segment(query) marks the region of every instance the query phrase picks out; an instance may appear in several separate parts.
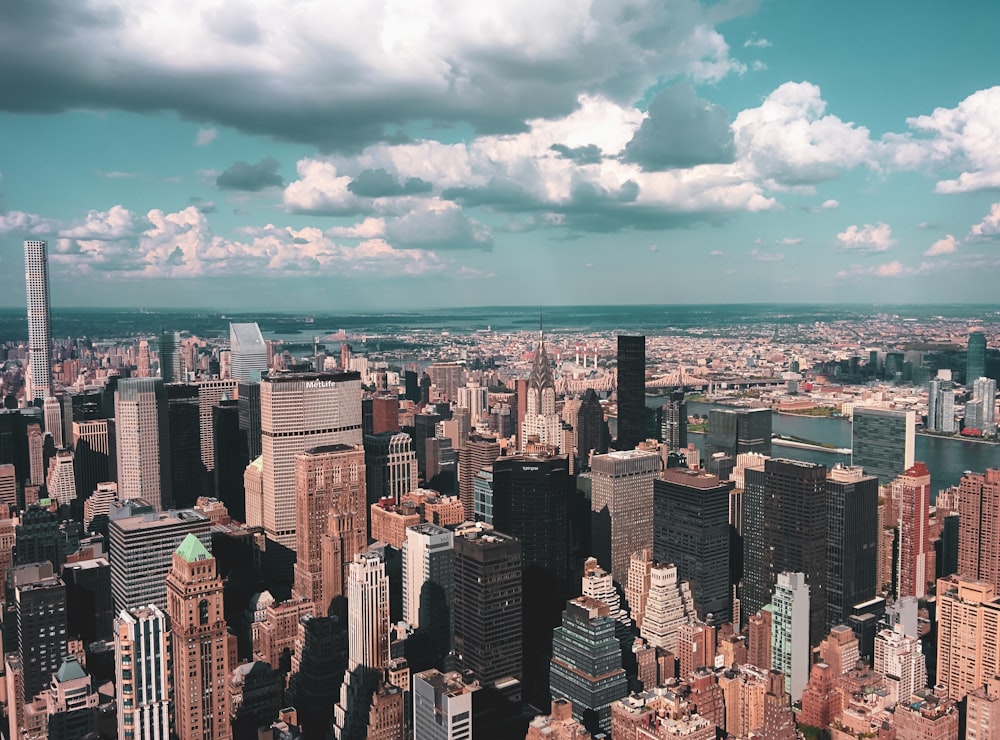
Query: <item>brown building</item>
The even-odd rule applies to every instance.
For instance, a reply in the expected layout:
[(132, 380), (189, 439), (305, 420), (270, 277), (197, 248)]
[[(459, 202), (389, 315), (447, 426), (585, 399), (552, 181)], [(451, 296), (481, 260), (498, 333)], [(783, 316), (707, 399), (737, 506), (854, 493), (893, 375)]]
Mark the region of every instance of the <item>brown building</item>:
[(812, 664), (809, 680), (802, 694), (802, 711), (800, 717), (800, 724), (822, 729), (827, 727), (840, 709), (840, 693), (835, 688), (837, 675), (834, 669), (826, 663), (820, 663)]
[(379, 395), (372, 398), (373, 424), (372, 434), (376, 434), (389, 432), (394, 433), (399, 432), (399, 402), (396, 396), (385, 396)]
[(372, 696), (369, 714), (367, 740), (405, 740), (406, 736), (404, 718), (405, 710), (403, 690), (397, 686), (381, 681)]
[(764, 670), (771, 670), (771, 648), (772, 614), (770, 609), (765, 609), (749, 618), (748, 662)]
[(591, 735), (582, 724), (573, 719), (572, 712), (573, 704), (567, 699), (557, 699), (552, 702), (550, 715), (537, 715), (529, 724), (525, 740), (590, 740)]
[(1000, 673), (1000, 608), (1000, 601), (992, 584), (956, 576), (937, 580), (937, 612), (938, 630), (937, 653), (937, 682), (948, 687), (948, 696), (957, 701), (984, 685), (989, 678)]
[(698, 668), (686, 679), (690, 686), (689, 700), (700, 715), (716, 726), (724, 726), (725, 714), (724, 696), (716, 680), (715, 674), (706, 668)]
[[(315, 602), (319, 615), (327, 615), (332, 599), (342, 595), (343, 575), (333, 583), (324, 578), (323, 558), (324, 538), (329, 535), (338, 540), (328, 546), (329, 553), (338, 553), (340, 569), (367, 545), (364, 513), (366, 506), (365, 450), (361, 445), (333, 444), (310, 449), (295, 455), (296, 554), (293, 595)], [(349, 521), (338, 519), (331, 524), (331, 515), (350, 514)]]
[(970, 693), (967, 698), (966, 718), (966, 733), (967, 740), (997, 740), (1000, 736), (1000, 676), (992, 676), (985, 685)]
[(989, 582), (1000, 592), (1000, 468), (989, 468), (984, 474), (966, 473), (961, 480), (958, 493), (959, 522), (958, 565), (958, 574), (969, 579)]
[(229, 675), (227, 630), (223, 610), (223, 583), (216, 570), (216, 562), (195, 535), (189, 534), (174, 553), (171, 568), (166, 578), (168, 612), (171, 622), (173, 660), (175, 732), (180, 740), (229, 740), (230, 734), (227, 680)]
[(716, 725), (698, 713), (695, 706), (683, 696), (683, 690), (676, 691), (667, 689), (634, 694), (612, 703), (611, 708), (612, 715), (611, 736), (614, 740), (664, 740), (681, 737), (687, 740), (713, 740), (716, 736)]
[(464, 507), (459, 498), (454, 496), (442, 496), (438, 492), (428, 489), (415, 489), (402, 496), (401, 503), (411, 502), (416, 506), (421, 517), (421, 522), (427, 522), (442, 526), (450, 526), (474, 520), (465, 516)]
[(298, 635), (298, 629), (301, 618), (306, 615), (315, 616), (316, 607), (313, 601), (299, 597), (287, 601), (269, 604), (266, 608), (264, 620), (254, 631), (255, 638), (253, 646), (254, 655), (279, 671), (283, 665), (287, 666), (294, 652)]
[(768, 686), (768, 672), (751, 665), (738, 665), (719, 676), (718, 682), (723, 694), (725, 706), (725, 729), (731, 737), (747, 737), (752, 732), (762, 730), (764, 725), (764, 701)]
[(680, 625), (678, 629), (677, 648), (679, 663), (679, 674), (682, 679), (686, 679), (690, 676), (699, 668), (704, 667), (713, 668), (716, 651), (716, 629), (699, 621)]
[(401, 549), (406, 536), (406, 528), (421, 523), (421, 516), (415, 504), (411, 501), (395, 504), (393, 498), (388, 498), (371, 505), (370, 510), (371, 535), (373, 539), (386, 543), (396, 549)]
[(754, 739), (759, 737), (765, 740), (796, 740), (797, 736), (795, 722), (790, 703), (790, 697), (785, 691), (785, 675), (779, 671), (770, 670), (768, 677), (768, 690), (765, 695), (764, 716), (764, 727), (763, 732), (753, 735)]
[(921, 701), (897, 705), (892, 722), (897, 737), (901, 740), (959, 740), (959, 711), (954, 701), (926, 690), (919, 695)]
[(820, 660), (830, 666), (834, 680), (854, 668), (859, 658), (859, 643), (852, 630), (844, 625), (839, 625), (832, 628), (826, 638), (820, 643), (819, 650)]
[(465, 445), (458, 450), (458, 483), (459, 497), (464, 511), (465, 521), (474, 521), (474, 482), (476, 474), (484, 467), (492, 464), (500, 454), (500, 446), (495, 438), (486, 438), (474, 434)]

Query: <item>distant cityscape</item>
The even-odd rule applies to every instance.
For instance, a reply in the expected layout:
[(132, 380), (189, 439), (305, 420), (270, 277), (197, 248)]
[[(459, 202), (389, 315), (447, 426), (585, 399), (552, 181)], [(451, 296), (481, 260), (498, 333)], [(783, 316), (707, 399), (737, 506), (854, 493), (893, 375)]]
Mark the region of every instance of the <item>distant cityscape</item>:
[(983, 306), (662, 306), (505, 308), (341, 316), (51, 311), (48, 241), (25, 240), (26, 313), (0, 312), (0, 577), (3, 581), (3, 735), (10, 738), (457, 740), (468, 738), (691, 740), (999, 738), (1000, 720), (1000, 441), (997, 436), (1000, 312)]

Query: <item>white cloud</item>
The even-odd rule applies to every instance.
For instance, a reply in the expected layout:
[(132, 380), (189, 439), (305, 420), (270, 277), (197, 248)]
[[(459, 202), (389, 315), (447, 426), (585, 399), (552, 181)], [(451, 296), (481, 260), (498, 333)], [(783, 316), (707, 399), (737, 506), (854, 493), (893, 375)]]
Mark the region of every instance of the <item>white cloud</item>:
[(767, 48), (772, 46), (772, 42), (765, 38), (757, 36), (754, 32), (743, 44), (743, 48)]
[(1000, 202), (991, 205), (989, 213), (983, 218), (981, 222), (972, 226), (970, 230), (969, 239), (974, 241), (985, 240), (994, 240), (1000, 238)]
[(906, 271), (906, 270), (900, 261), (894, 261), (889, 263), (881, 265), (876, 268), (876, 275), (884, 277), (893, 277), (903, 275)]
[(19, 211), (12, 211), (7, 213), (0, 213), (0, 234), (16, 234), (26, 236), (45, 236), (52, 233), (57, 227), (57, 222), (37, 215)]
[(386, 225), (384, 218), (368, 217), (362, 221), (352, 226), (346, 227), (332, 227), (326, 230), (326, 235), (332, 238), (363, 239), (370, 239), (384, 237)]
[(721, 250), (713, 250), (709, 252), (709, 256), (724, 256), (725, 252)]
[(206, 146), (215, 141), (218, 135), (217, 129), (213, 128), (200, 128), (196, 135), (195, 144), (198, 146)]
[(775, 241), (776, 244), (786, 246), (792, 246), (801, 244), (804, 240), (802, 238), (790, 237), (785, 237)]
[(834, 199), (828, 199), (821, 204), (820, 208), (824, 210), (831, 210), (836, 209), (840, 207), (840, 202)]
[(820, 87), (807, 82), (788, 82), (781, 85), (764, 100), (761, 106), (739, 112), (733, 124), (737, 156), (748, 174), (758, 181), (766, 182), (771, 186), (802, 186), (836, 178), (843, 172), (861, 165), (876, 166), (875, 152), (867, 129), (826, 113), (826, 102), (822, 99)]
[(951, 254), (957, 251), (959, 243), (957, 239), (949, 233), (947, 236), (936, 241), (928, 250), (924, 252), (924, 256), (939, 256), (947, 254)]
[(897, 242), (892, 236), (891, 228), (882, 221), (874, 225), (865, 223), (862, 228), (852, 224), (844, 231), (837, 234), (836, 243), (839, 249), (872, 253), (885, 251), (893, 247)]
[(751, 258), (758, 261), (772, 262), (773, 261), (782, 261), (785, 256), (783, 253), (773, 253), (763, 252), (755, 249), (750, 252)]

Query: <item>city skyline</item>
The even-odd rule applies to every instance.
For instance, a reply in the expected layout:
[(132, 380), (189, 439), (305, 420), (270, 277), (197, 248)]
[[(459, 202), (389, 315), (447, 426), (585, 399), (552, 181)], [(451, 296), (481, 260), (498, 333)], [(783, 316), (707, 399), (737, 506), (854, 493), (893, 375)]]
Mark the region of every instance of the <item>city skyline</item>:
[[(262, 2), (239, 15), (225, 2), (194, 16), (175, 4), (122, 10), (110, 0), (14, 13), (3, 31), (0, 123), (8, 134), (0, 144), (0, 292), (6, 305), (19, 306), (22, 241), (48, 240), (53, 306), (205, 307), (206, 295), (218, 310), (364, 310), (481, 305), (580, 304), (580, 296), (610, 304), (702, 303), (706, 300), (895, 303), (984, 302), (998, 268), (1000, 97), (992, 37), (1000, 9), (985, 5), (953, 7), (850, 3), (834, 12), (815, 3), (737, 2), (699, 4), (690, 0), (636, 5), (628, 18), (613, 4), (572, 8), (542, 4), (451, 9), (435, 6), (300, 9), (290, 14)], [(698, 280), (663, 281), (679, 265)], [(152, 51), (145, 39), (158, 28), (170, 28)]]

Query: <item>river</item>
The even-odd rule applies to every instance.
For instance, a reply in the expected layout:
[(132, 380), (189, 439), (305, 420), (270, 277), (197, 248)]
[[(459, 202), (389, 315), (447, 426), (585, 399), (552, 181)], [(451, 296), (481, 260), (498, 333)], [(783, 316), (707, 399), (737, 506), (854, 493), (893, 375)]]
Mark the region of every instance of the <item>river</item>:
[[(965, 471), (983, 472), (987, 467), (1000, 467), (1000, 445), (956, 439), (934, 437), (917, 434), (915, 442), (915, 459), (926, 464), (931, 474), (932, 501), (939, 490), (958, 484)], [(803, 416), (773, 413), (772, 418), (773, 432), (780, 435), (833, 445), (839, 448), (851, 448), (851, 424), (847, 419)], [(825, 464), (831, 466), (837, 463), (850, 463), (850, 456), (834, 452), (773, 445), (772, 456)], [(733, 408), (697, 401), (688, 401), (688, 415), (706, 415), (711, 408)], [(689, 434), (689, 440), (703, 452), (704, 434)], [(657, 408), (663, 404), (663, 398), (650, 396), (645, 400), (648, 407)]]

